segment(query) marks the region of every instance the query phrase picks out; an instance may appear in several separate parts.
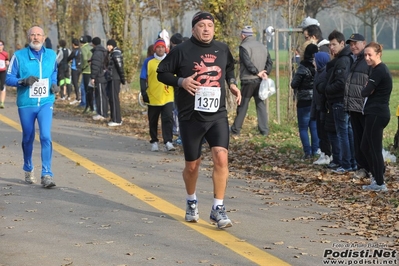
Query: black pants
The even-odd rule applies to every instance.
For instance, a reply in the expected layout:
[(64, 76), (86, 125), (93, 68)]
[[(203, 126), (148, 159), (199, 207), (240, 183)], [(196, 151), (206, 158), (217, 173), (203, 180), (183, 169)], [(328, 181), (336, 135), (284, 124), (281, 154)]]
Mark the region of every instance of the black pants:
[(121, 123), (121, 112), (119, 95), (120, 91), (120, 80), (112, 80), (107, 83), (107, 90), (109, 101), (110, 109), (110, 113), (111, 117), (110, 121), (118, 123)]
[(170, 102), (162, 106), (154, 106), (148, 105), (148, 109), (149, 129), (151, 139), (149, 143), (159, 142), (158, 137), (158, 123), (159, 117), (161, 114), (161, 120), (162, 134), (163, 140), (165, 144), (168, 142), (172, 142), (173, 134), (173, 107), (174, 103)]
[(332, 155), (331, 150), (331, 144), (326, 130), (325, 129), (325, 119), (326, 113), (319, 110), (317, 110), (315, 114), (316, 114), (316, 120), (317, 132), (319, 140), (319, 147), (320, 149), (325, 155), (330, 156)]
[(2, 91), (6, 88), (5, 87), (6, 71), (0, 71), (0, 91)]
[(107, 116), (108, 118), (108, 99), (106, 87), (107, 87), (107, 83), (98, 83), (96, 82), (95, 90), (96, 108), (97, 114), (98, 114), (106, 118)]
[(72, 84), (73, 84), (76, 97), (76, 99), (78, 102), (81, 98), (80, 97), (80, 92), (79, 79), (81, 72), (76, 70), (73, 70), (73, 68), (71, 73), (72, 79)]
[(90, 74), (83, 74), (83, 80), (85, 89), (86, 99), (86, 109), (90, 108), (90, 111), (94, 111), (93, 100), (94, 88), (88, 86), (90, 82), (91, 78), (90, 79)]
[(390, 117), (382, 117), (375, 115), (365, 115), (365, 124), (364, 131), (361, 143), (361, 150), (365, 156), (367, 160), (371, 172), (375, 180), (378, 185), (382, 185), (384, 182), (384, 177), (385, 167), (382, 152), (382, 146), (383, 132), (384, 128), (389, 124)]
[(268, 116), (265, 101), (261, 100), (258, 95), (259, 93), (260, 81), (256, 82), (246, 83), (241, 85), (241, 91), (242, 97), (241, 102), (239, 106), (237, 106), (236, 116), (234, 122), (231, 127), (231, 132), (235, 134), (240, 134), (247, 112), (251, 98), (253, 97), (255, 102), (256, 108), (257, 117), (258, 125), (258, 129), (261, 134), (265, 136), (269, 134), (268, 120)]
[(369, 166), (365, 155), (361, 150), (361, 144), (363, 136), (365, 125), (365, 117), (362, 113), (356, 112), (350, 112), (350, 119), (352, 127), (354, 142), (355, 158), (357, 163), (358, 169), (364, 168), (368, 173), (371, 170)]

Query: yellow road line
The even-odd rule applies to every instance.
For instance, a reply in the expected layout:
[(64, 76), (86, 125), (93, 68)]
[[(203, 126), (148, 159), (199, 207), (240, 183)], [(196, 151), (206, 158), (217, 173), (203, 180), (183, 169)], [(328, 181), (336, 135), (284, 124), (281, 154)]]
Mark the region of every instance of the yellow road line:
[[(224, 230), (220, 230), (201, 219), (198, 223), (191, 223), (185, 222), (183, 218), (184, 210), (179, 208), (165, 200), (156, 196), (148, 191), (141, 188), (121, 177), (65, 147), (53, 141), (53, 149), (67, 158), (101, 177), (116, 186), (162, 212), (194, 230), (206, 236), (212, 240), (230, 249), (241, 256), (259, 265), (278, 266), (285, 266), (290, 264), (246, 242), (241, 240)], [(21, 126), (17, 123), (0, 114), (0, 120), (21, 132)], [(38, 136), (35, 140), (39, 141)]]

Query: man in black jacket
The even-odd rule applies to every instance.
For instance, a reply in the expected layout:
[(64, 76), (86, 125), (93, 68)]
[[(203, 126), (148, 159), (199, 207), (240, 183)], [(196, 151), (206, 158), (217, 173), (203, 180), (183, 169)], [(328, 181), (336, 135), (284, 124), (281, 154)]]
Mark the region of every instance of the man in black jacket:
[(101, 40), (98, 36), (92, 39), (92, 43), (93, 49), (92, 48), (91, 68), (91, 80), (92, 84), (95, 84), (95, 97), (97, 110), (97, 115), (93, 116), (93, 120), (105, 120), (108, 115), (108, 99), (106, 91), (107, 81), (104, 74), (105, 70), (105, 64), (108, 52), (101, 44)]
[(345, 110), (349, 112), (350, 116), (350, 121), (352, 126), (354, 143), (354, 151), (358, 169), (354, 175), (357, 178), (365, 178), (371, 170), (363, 153), (360, 148), (364, 129), (364, 124), (365, 122), (363, 113), (364, 99), (361, 94), (361, 90), (366, 86), (372, 68), (366, 62), (364, 58), (364, 49), (366, 45), (365, 38), (360, 34), (354, 32), (346, 42), (350, 47), (351, 52), (354, 62), (350, 70), (345, 88), (345, 96), (344, 98)]
[(253, 97), (255, 101), (258, 121), (258, 130), (263, 136), (267, 136), (269, 132), (266, 107), (265, 102), (259, 98), (259, 87), (263, 77), (267, 78), (271, 71), (273, 63), (270, 57), (270, 55), (266, 47), (258, 41), (256, 40), (255, 35), (251, 26), (247, 26), (242, 30), (241, 35), (242, 41), (239, 47), (240, 69), (241, 91), (242, 98), (241, 103), (237, 108), (237, 114), (233, 124), (230, 129), (232, 134), (240, 134), (241, 129), (246, 115), (251, 98)]
[(111, 119), (107, 126), (119, 126), (122, 124), (121, 115), (119, 96), (121, 84), (125, 84), (125, 79), (123, 62), (123, 58), (121, 50), (117, 46), (116, 41), (112, 39), (107, 41), (107, 49), (109, 52), (108, 59), (107, 79), (107, 89), (109, 100)]
[(341, 32), (334, 30), (329, 36), (331, 55), (335, 58), (327, 64), (327, 68), (326, 85), (325, 90), (328, 103), (333, 113), (334, 120), (340, 148), (340, 166), (332, 172), (339, 174), (343, 174), (349, 171), (356, 170), (357, 166), (354, 158), (353, 135), (351, 126), (349, 120), (349, 116), (344, 107), (344, 100), (345, 86), (352, 62), (352, 58), (350, 55), (350, 47), (345, 45), (345, 37)]

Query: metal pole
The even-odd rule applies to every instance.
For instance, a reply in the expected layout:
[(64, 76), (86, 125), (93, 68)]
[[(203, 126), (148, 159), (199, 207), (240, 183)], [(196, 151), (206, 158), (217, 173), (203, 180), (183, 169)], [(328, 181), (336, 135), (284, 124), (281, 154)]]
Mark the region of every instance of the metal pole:
[(276, 100), (277, 118), (277, 123), (280, 124), (280, 86), (279, 75), (280, 77), (279, 70), (279, 31), (277, 28), (275, 31), (275, 45), (276, 71)]

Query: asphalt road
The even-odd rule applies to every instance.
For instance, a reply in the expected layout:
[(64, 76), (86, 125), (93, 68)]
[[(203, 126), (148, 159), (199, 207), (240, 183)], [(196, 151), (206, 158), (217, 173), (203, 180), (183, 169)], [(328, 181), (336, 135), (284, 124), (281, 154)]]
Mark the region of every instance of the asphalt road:
[[(0, 265), (14, 266), (93, 265), (261, 265), (291, 265), (302, 266), (323, 265), (323, 255), (326, 249), (330, 249), (338, 243), (361, 241), (331, 223), (318, 218), (330, 209), (317, 205), (302, 196), (284, 193), (272, 184), (264, 180), (251, 180), (230, 178), (225, 201), (226, 208), (234, 226), (223, 231), (208, 223), (212, 197), (211, 163), (208, 159), (202, 163), (197, 193), (199, 200), (200, 222), (195, 224), (184, 222), (185, 202), (185, 192), (181, 174), (184, 163), (181, 149), (171, 153), (150, 151), (150, 144), (146, 141), (118, 134), (115, 129), (83, 117), (73, 117), (58, 110), (56, 102), (53, 123), (53, 170), (57, 186), (50, 189), (43, 188), (38, 184), (28, 185), (23, 182), (21, 136), (15, 98), (7, 96), (6, 108), (0, 111)], [(35, 144), (34, 159), (36, 177), (40, 177), (40, 145), (37, 134)], [(258, 189), (263, 193), (254, 193)]]

